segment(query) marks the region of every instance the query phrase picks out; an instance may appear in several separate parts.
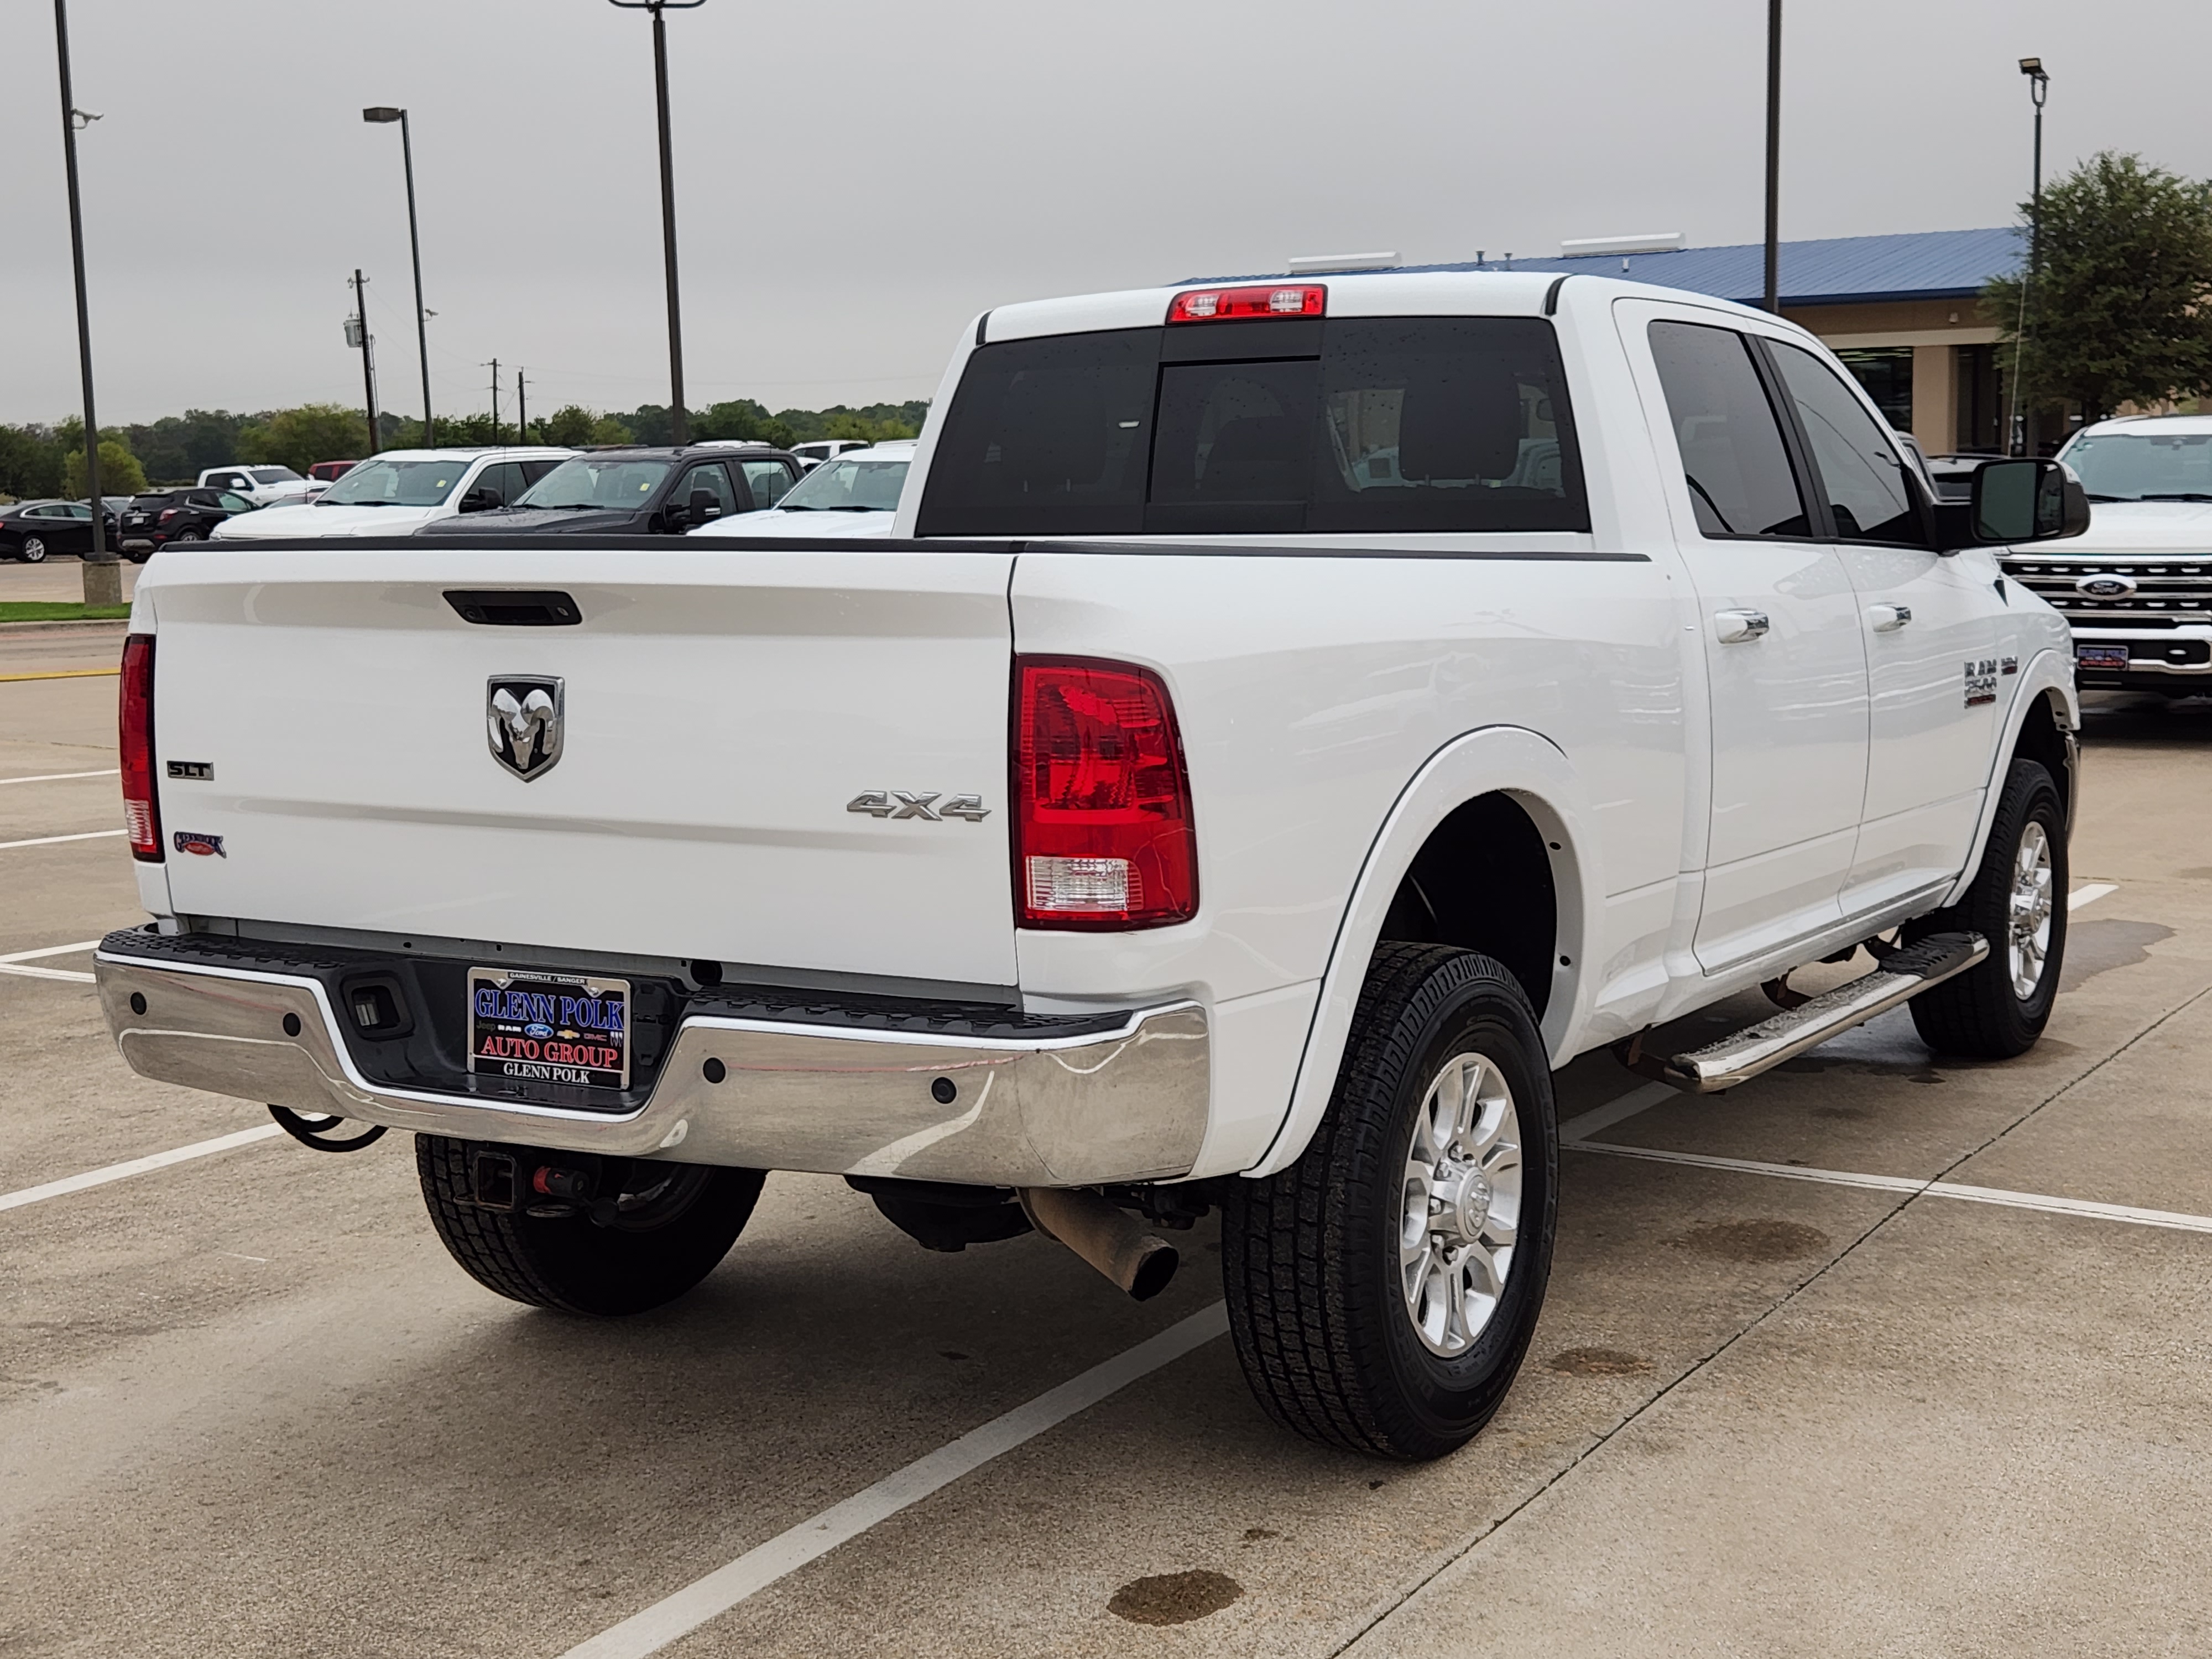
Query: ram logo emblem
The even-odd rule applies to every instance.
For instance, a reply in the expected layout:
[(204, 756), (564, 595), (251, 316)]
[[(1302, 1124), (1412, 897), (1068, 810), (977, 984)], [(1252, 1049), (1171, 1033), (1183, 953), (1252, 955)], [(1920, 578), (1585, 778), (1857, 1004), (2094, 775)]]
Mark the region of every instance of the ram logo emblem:
[(525, 781), (533, 781), (556, 765), (563, 750), (564, 683), (560, 678), (533, 676), (498, 676), (489, 680), (487, 689), (487, 732), (491, 754), (503, 767)]

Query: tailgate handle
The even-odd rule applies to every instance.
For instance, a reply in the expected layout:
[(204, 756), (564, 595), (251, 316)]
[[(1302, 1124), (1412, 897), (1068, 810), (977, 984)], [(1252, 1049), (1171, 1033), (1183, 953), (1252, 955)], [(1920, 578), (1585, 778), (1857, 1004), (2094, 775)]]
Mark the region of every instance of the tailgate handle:
[(487, 590), (447, 590), (443, 597), (464, 621), (475, 624), (501, 626), (577, 626), (582, 620), (580, 609), (568, 593), (557, 591)]

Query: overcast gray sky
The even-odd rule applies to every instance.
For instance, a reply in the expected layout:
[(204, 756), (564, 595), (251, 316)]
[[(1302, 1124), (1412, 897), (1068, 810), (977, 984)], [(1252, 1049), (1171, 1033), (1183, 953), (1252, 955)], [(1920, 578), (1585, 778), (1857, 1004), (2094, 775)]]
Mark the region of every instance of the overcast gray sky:
[[(1561, 238), (1680, 229), (1695, 245), (1754, 240), (1761, 234), (1762, 0), (1129, 0), (1111, 7), (994, 0), (848, 0), (836, 9), (711, 0), (669, 18), (690, 401), (750, 396), (774, 408), (927, 396), (965, 319), (1008, 300), (1265, 267), (1293, 254), (1393, 248), (1412, 261), (1556, 252)], [(413, 113), (434, 394), (441, 411), (487, 408), (488, 358), (530, 369), (533, 404), (626, 408), (667, 396), (648, 28), (644, 15), (581, 0), (71, 0), (78, 104), (105, 117), (81, 138), (100, 413), (110, 423), (182, 410), (360, 399), (358, 361), (341, 336), (352, 268), (368, 272), (386, 406), (418, 410), (398, 132), (361, 122), (365, 104), (405, 104)], [(2201, 0), (1789, 0), (1782, 228), (1788, 238), (1999, 225), (2028, 190), (2028, 101), (2014, 60), (2038, 52), (2054, 73), (2045, 151), (2052, 171), (2100, 148), (2128, 149), (2191, 177), (2212, 174), (2212, 113), (2203, 78), (2212, 12)], [(0, 421), (51, 420), (79, 406), (52, 21), (48, 0), (1, 6)]]

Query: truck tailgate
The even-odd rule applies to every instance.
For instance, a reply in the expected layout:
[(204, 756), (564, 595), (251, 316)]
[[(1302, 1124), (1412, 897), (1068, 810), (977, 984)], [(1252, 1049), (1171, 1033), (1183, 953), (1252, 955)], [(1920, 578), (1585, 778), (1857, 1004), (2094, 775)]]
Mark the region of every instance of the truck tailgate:
[[(1015, 981), (1006, 825), (1010, 552), (751, 549), (726, 543), (645, 549), (210, 547), (150, 567), (136, 626), (155, 623), (156, 769), (173, 906), (181, 914), (994, 986)], [(494, 754), (495, 681), (526, 704), (530, 678), (561, 681), (559, 757), (526, 781)], [(449, 591), (555, 590), (572, 598), (583, 620), (566, 627), (465, 622)], [(961, 795), (980, 796), (980, 818), (900, 811), (899, 791), (942, 807)], [(179, 851), (177, 833), (220, 839), (220, 854)], [(867, 792), (884, 792), (890, 812), (848, 811)]]

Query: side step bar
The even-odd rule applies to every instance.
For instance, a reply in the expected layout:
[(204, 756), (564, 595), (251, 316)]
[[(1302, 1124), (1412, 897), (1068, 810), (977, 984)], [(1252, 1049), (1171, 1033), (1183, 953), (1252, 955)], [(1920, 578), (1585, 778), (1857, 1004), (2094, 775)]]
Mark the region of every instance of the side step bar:
[(1982, 963), (1990, 952), (1988, 940), (1978, 933), (1942, 933), (1899, 949), (1884, 958), (1875, 971), (1697, 1050), (1668, 1058), (1642, 1050), (1640, 1036), (1613, 1045), (1613, 1053), (1628, 1069), (1692, 1094), (1713, 1094), (1735, 1087)]

